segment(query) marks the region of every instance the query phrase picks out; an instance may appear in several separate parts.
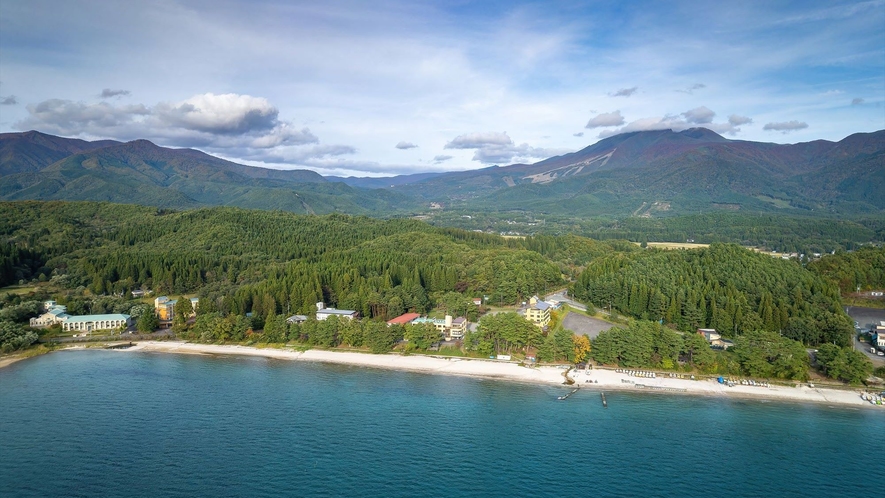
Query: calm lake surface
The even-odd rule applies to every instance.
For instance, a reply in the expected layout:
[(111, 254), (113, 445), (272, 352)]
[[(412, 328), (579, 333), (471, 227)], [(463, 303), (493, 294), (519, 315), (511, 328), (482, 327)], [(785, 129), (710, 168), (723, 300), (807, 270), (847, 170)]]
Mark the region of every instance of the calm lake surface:
[(749, 496), (883, 496), (882, 464), (885, 460), (885, 411), (657, 394), (606, 393), (609, 408), (603, 408), (597, 391), (581, 390), (566, 401), (554, 400), (567, 389), (474, 379), (243, 357), (212, 357), (109, 351), (57, 352), (0, 369), (0, 496), (204, 497), (225, 496), (440, 496), (672, 497)]

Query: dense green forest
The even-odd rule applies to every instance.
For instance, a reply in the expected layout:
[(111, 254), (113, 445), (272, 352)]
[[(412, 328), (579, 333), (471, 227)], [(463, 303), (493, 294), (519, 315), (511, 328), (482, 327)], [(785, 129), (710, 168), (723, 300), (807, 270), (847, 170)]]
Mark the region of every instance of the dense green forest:
[(637, 242), (683, 242), (691, 240), (697, 243), (729, 242), (781, 252), (794, 252), (808, 254), (855, 249), (869, 243), (885, 241), (885, 217), (828, 218), (731, 212), (727, 211), (671, 216), (661, 213), (655, 216), (573, 218), (542, 212), (519, 211), (507, 212), (480, 212), (455, 209), (432, 214), (428, 222), (436, 225), (524, 235), (546, 234), (551, 235), (574, 234), (599, 240), (622, 239)]
[(726, 337), (736, 337), (747, 332), (762, 330), (781, 333), (786, 337), (810, 345), (833, 343), (843, 346), (849, 345), (853, 329), (852, 322), (842, 309), (838, 288), (794, 261), (787, 261), (756, 253), (739, 246), (726, 244), (714, 244), (705, 249), (668, 251), (651, 249), (632, 253), (618, 253), (596, 259), (586, 267), (572, 287), (573, 297), (593, 303), (598, 307), (609, 307), (629, 316), (675, 324), (679, 330), (692, 331), (698, 328), (714, 328)]
[[(82, 285), (96, 295), (122, 293), (139, 288), (151, 288), (158, 294), (201, 293), (203, 306), (234, 314), (305, 313), (314, 310), (315, 302), (324, 301), (327, 305), (360, 311), (364, 316), (386, 318), (407, 311), (428, 312), (434, 295), (454, 291), (489, 296), (489, 301), (511, 304), (563, 284), (561, 269), (570, 266), (571, 260), (555, 264), (538, 252), (522, 247), (523, 242), (453, 229), (437, 228), (409, 219), (385, 220), (340, 215), (310, 216), (229, 208), (214, 208), (176, 212), (141, 207), (96, 203), (5, 203), (0, 210), (0, 223), (7, 250), (3, 253), (6, 285), (17, 277), (55, 279), (71, 289)], [(557, 245), (546, 252), (583, 254), (581, 249), (569, 250), (567, 246)]]
[(882, 247), (865, 247), (853, 252), (840, 251), (833, 255), (809, 263), (808, 268), (827, 279), (837, 283), (842, 293), (850, 293), (859, 290), (885, 289), (885, 246)]
[[(826, 344), (817, 366), (831, 377), (855, 383), (869, 375), (869, 361), (849, 348), (853, 325), (840, 306), (840, 289), (883, 287), (883, 249), (871, 247), (827, 256), (804, 267), (800, 261), (775, 258), (732, 244), (715, 243), (705, 249), (669, 251), (647, 248), (622, 240), (599, 241), (573, 235), (509, 238), (432, 225), (409, 219), (382, 220), (342, 215), (313, 216), (219, 207), (184, 211), (94, 202), (0, 202), (0, 284), (47, 282), (26, 299), (10, 293), (0, 297), (0, 347), (6, 352), (26, 347), (38, 339), (24, 324), (38, 313), (39, 300), (57, 298), (73, 314), (129, 312), (144, 331), (157, 327), (150, 306), (129, 298), (131, 289), (152, 289), (156, 295), (198, 294), (201, 305), (194, 321), (188, 322), (186, 308), (178, 306), (172, 329), (182, 338), (202, 341), (295, 342), (322, 347), (355, 347), (383, 353), (405, 338), (404, 350), (426, 350), (440, 338), (430, 326), (387, 327), (383, 320), (410, 311), (424, 314), (436, 309), (478, 320), (470, 297), (485, 296), (489, 304), (509, 306), (571, 283), (573, 297), (633, 318), (626, 325), (603, 333), (584, 348), (556, 320), (543, 332), (512, 312), (479, 317), (479, 327), (464, 338), (464, 352), (479, 355), (535, 352), (541, 361), (579, 361), (588, 352), (599, 363), (636, 367), (679, 368), (777, 378), (804, 378), (810, 365), (804, 347)], [(285, 323), (289, 314), (310, 314), (319, 300), (338, 308), (358, 310), (368, 320)], [(702, 337), (691, 332), (700, 327), (715, 328), (736, 343), (729, 352), (712, 352)]]

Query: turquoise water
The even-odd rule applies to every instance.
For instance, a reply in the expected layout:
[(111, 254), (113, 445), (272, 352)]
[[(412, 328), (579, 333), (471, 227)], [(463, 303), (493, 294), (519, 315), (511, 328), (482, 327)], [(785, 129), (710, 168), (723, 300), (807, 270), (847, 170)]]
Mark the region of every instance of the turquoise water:
[(481, 380), (242, 357), (221, 358), (111, 351), (81, 351), (50, 354), (0, 369), (0, 496), (359, 496), (555, 496), (559, 497), (874, 496), (882, 492), (880, 469), (885, 459), (885, 413), (868, 410), (653, 394), (607, 392), (608, 408), (602, 408), (598, 392), (582, 390), (563, 403), (554, 400), (566, 389)]

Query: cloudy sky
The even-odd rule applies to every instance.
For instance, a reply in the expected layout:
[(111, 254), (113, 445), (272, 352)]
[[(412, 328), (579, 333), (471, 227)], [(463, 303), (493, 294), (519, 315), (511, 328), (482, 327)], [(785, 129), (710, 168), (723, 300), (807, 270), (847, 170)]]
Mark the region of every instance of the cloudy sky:
[(496, 164), (531, 162), (588, 146), (603, 138), (627, 131), (705, 126), (729, 138), (786, 143), (818, 139), (839, 140), (853, 133), (885, 129), (885, 1), (761, 2), (486, 1), (482, 2), (399, 0), (350, 1), (172, 0), (137, 2), (74, 0), (4, 0), (0, 13), (0, 132), (35, 130), (69, 137), (129, 140), (143, 137), (163, 146), (195, 148), (242, 163), (279, 168), (309, 168), (324, 174), (367, 176), (473, 169)]

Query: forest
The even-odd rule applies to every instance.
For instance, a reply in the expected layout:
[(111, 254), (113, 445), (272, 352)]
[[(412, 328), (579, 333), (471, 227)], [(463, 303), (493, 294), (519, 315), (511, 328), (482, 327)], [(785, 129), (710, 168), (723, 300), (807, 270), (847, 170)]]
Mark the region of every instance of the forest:
[(651, 217), (634, 216), (628, 217), (570, 217), (543, 212), (521, 211), (504, 212), (467, 210), (456, 206), (443, 212), (433, 213), (428, 222), (436, 225), (524, 235), (557, 235), (572, 234), (599, 240), (621, 239), (636, 242), (693, 242), (707, 244), (718, 242), (731, 243), (773, 251), (811, 254), (853, 250), (868, 244), (885, 242), (885, 220), (881, 217), (863, 216), (832, 218), (734, 212), (726, 210), (676, 216), (661, 212)]
[(70, 288), (84, 287), (96, 295), (122, 293), (141, 288), (151, 289), (157, 294), (199, 293), (205, 306), (215, 306), (224, 313), (244, 314), (305, 313), (314, 310), (315, 302), (358, 311), (365, 317), (389, 318), (405, 311), (428, 312), (433, 295), (454, 292), (488, 295), (490, 301), (511, 304), (563, 284), (561, 266), (539, 254), (500, 237), (432, 226), (408, 219), (383, 220), (342, 215), (311, 216), (230, 208), (212, 208), (177, 212), (138, 207), (96, 203), (45, 203), (25, 202), (0, 205), (0, 223), (4, 228), (4, 285), (21, 279), (60, 279)]
[(637, 318), (674, 324), (678, 330), (693, 331), (699, 328), (714, 328), (727, 338), (734, 338), (751, 331), (763, 330), (777, 333), (810, 346), (825, 343), (849, 346), (853, 331), (853, 322), (842, 309), (838, 286), (807, 269), (797, 261), (774, 258), (732, 244), (712, 244), (709, 248), (671, 251), (651, 249), (628, 253), (618, 253), (596, 259), (589, 264), (572, 286), (572, 294), (575, 298)]
[[(809, 368), (808, 360), (783, 363), (793, 352), (829, 343), (817, 366), (834, 378), (856, 383), (869, 364), (845, 347), (851, 344), (852, 323), (841, 307), (840, 290), (883, 287), (883, 248), (868, 247), (837, 252), (810, 263), (776, 258), (733, 244), (715, 243), (704, 249), (670, 251), (644, 247), (621, 239), (596, 240), (569, 234), (512, 238), (432, 225), (407, 218), (383, 220), (337, 214), (319, 216), (221, 207), (181, 211), (95, 202), (0, 202), (0, 285), (44, 282), (43, 291), (26, 299), (13, 295), (0, 296), (0, 346), (6, 351), (24, 348), (38, 339), (24, 324), (43, 299), (54, 298), (75, 314), (129, 312), (144, 331), (156, 328), (150, 305), (129, 298), (131, 290), (150, 289), (157, 295), (198, 295), (201, 306), (194, 320), (178, 315), (172, 329), (183, 339), (214, 342), (295, 342), (310, 346), (361, 348), (383, 353), (400, 343), (405, 351), (425, 351), (439, 342), (439, 334), (430, 327), (388, 326), (383, 321), (406, 312), (464, 315), (479, 326), (463, 340), (463, 353), (482, 356), (500, 353), (536, 354), (540, 361), (583, 361), (588, 355), (599, 363), (802, 379)], [(529, 298), (570, 284), (571, 297), (629, 319), (591, 342), (561, 327), (557, 319), (543, 332), (512, 312), (479, 316), (471, 297), (483, 297), (487, 304), (512, 309)], [(285, 322), (293, 314), (311, 315), (320, 300), (328, 306), (359, 311), (364, 320)], [(693, 330), (713, 327), (736, 344), (728, 354), (713, 351)]]

